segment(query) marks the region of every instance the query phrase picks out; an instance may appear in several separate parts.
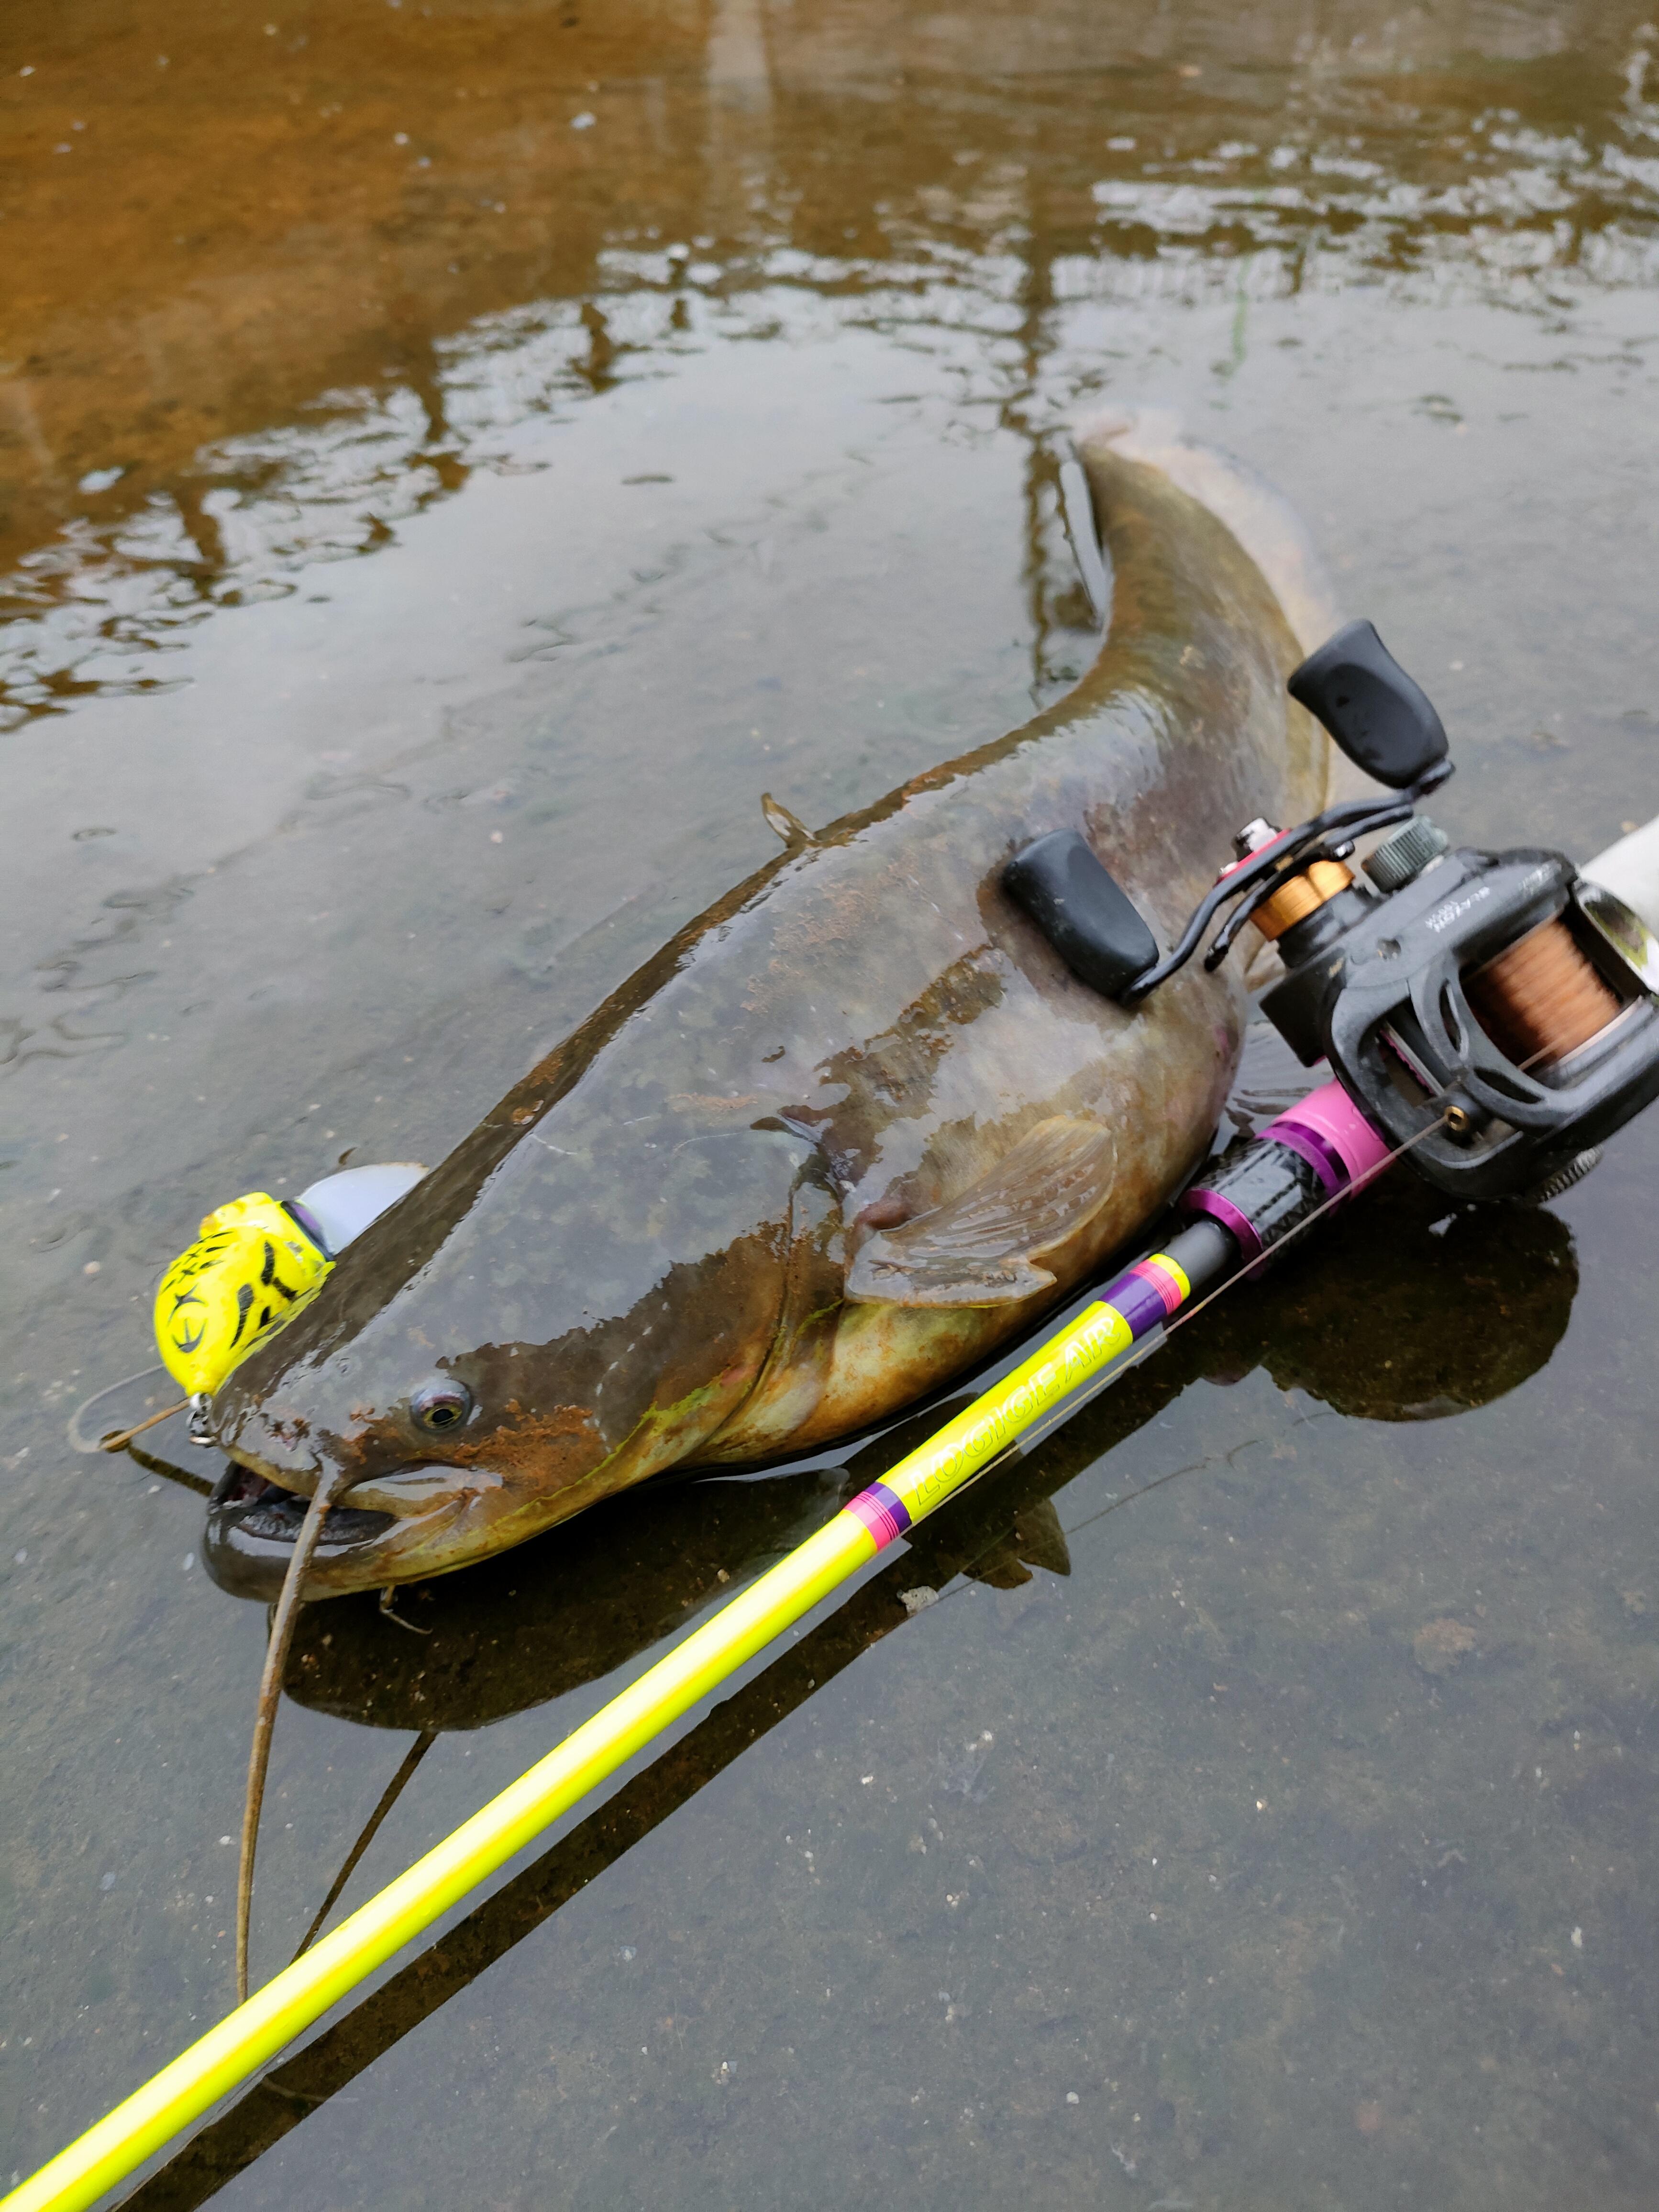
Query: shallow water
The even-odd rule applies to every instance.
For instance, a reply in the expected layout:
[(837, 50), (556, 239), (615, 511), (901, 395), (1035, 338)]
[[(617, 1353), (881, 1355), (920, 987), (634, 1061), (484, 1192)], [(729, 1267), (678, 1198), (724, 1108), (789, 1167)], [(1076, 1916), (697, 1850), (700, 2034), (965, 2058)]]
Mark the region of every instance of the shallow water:
[[(807, 1), (283, 9), (275, 22), (204, 5), (14, 3), (0, 28), (0, 560), (9, 785), (0, 1158), (5, 1210), (0, 2173), (28, 2171), (214, 2018), (229, 1999), (232, 1851), (264, 1621), (204, 1581), (198, 1501), (154, 1469), (74, 1457), (62, 1437), (77, 1400), (147, 1362), (149, 1288), (207, 1206), (246, 1188), (297, 1188), (339, 1158), (439, 1157), (526, 1066), (678, 924), (775, 850), (759, 790), (821, 823), (1059, 696), (1094, 644), (1055, 490), (1066, 420), (1097, 401), (1166, 404), (1283, 484), (1312, 522), (1341, 583), (1442, 704), (1462, 771), (1434, 811), (1461, 836), (1593, 850), (1659, 809), (1659, 45), (1641, 5), (904, 8)], [(1241, 1293), (1001, 1483), (983, 1487), (294, 2062), (139, 2195), (161, 2204), (808, 2206), (890, 2197), (917, 2204), (1647, 2206), (1659, 2171), (1650, 1847), (1659, 1797), (1659, 1581), (1649, 1444), (1653, 1116), (1547, 1214), (1446, 1218), (1411, 1193), (1378, 1194), (1260, 1295)], [(358, 1900), (596, 1705), (655, 1643), (834, 1508), (842, 1475), (660, 1492), (406, 1601), (423, 1639), (349, 1601), (310, 1617), (278, 1729), (256, 1920), (256, 1971), (285, 1959), (419, 1729), (438, 1733), (347, 1889)]]

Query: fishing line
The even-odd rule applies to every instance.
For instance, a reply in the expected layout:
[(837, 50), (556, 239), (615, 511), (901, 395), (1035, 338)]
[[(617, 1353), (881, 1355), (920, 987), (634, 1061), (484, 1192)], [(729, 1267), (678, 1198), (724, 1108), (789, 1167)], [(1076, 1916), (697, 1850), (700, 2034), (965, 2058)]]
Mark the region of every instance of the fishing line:
[(156, 1413), (124, 1431), (110, 1433), (100, 1440), (98, 1449), (107, 1454), (125, 1449), (135, 1438), (164, 1421), (187, 1409), (189, 1401), (183, 1401)]
[[(1113, 1496), (1108, 1504), (1081, 1522), (1061, 1529), (1068, 1543), (1111, 1513), (1141, 1498), (1182, 1475), (1204, 1472), (1222, 1462), (1231, 1462), (1236, 1454), (1265, 1441), (1262, 1437), (1247, 1439), (1220, 1454), (1213, 1454), (1168, 1472), (1138, 1488)], [(1321, 1413), (1304, 1414), (1291, 1427), (1310, 1425), (1314, 1420), (1333, 1418), (1329, 1408)]]
[[(915, 1569), (902, 1559), (860, 1587), (829, 1617), (789, 1646), (541, 1854), (317, 2036), (260, 2077), (125, 2199), (127, 2212), (190, 2212), (212, 2197), (567, 1905), (866, 1652), (912, 1620), (898, 1592)], [(959, 1571), (951, 1561), (941, 1579)]]
[[(107, 1386), (82, 1401), (70, 1419), (66, 1433), (70, 1447), (81, 1455), (94, 1455), (107, 1449), (119, 1449), (119, 1444), (107, 1445), (104, 1437), (89, 1436), (83, 1431), (82, 1423), (94, 1408), (136, 1384), (166, 1376), (166, 1368), (158, 1362)], [(124, 1433), (135, 1436), (151, 1424), (146, 1421)], [(179, 1410), (177, 1407), (166, 1409), (168, 1413)]]
[[(1108, 1386), (1119, 1380), (1132, 1367), (1142, 1364), (1182, 1325), (1256, 1271), (1253, 1267), (1240, 1267), (1205, 1296), (1185, 1307), (1083, 1385), (1076, 1395), (1061, 1403), (959, 1486), (957, 1496), (1006, 1467), (1013, 1459), (1030, 1456), (1035, 1449)], [(1276, 1254), (1322, 1216), (1360, 1194), (1393, 1164), (1445, 1124), (1448, 1115), (1446, 1112), (1337, 1191), (1282, 1236), (1273, 1249)], [(1073, 1530), (1064, 1530), (1068, 1540), (1118, 1506), (1146, 1495), (1181, 1474), (1195, 1472), (1212, 1462), (1206, 1460), (1182, 1468), (1120, 1498)], [(1080, 1311), (1097, 1293), (1091, 1291), (1078, 1307)]]
[(1147, 1495), (1182, 1475), (1202, 1472), (1216, 1464), (1216, 1455), (1212, 1455), (1169, 1471), (1138, 1488), (1113, 1496), (1108, 1504), (1081, 1522), (1069, 1528), (1061, 1528), (1067, 1544), (1111, 1513)]
[[(1255, 1266), (1241, 1266), (1202, 1297), (1180, 1309), (1176, 1314), (1088, 1379), (1077, 1391), (1058, 1404), (958, 1486), (960, 1495), (1018, 1458), (1030, 1456), (1039, 1445), (1133, 1367), (1146, 1363), (1178, 1328), (1234, 1286), (1255, 1274)], [(1316, 1220), (1363, 1192), (1389, 1168), (1444, 1125), (1448, 1117), (1444, 1114), (1354, 1177), (1284, 1234), (1273, 1249), (1277, 1254)], [(1085, 1310), (1098, 1295), (1098, 1287), (1090, 1290), (1061, 1316), (1061, 1326)], [(1018, 1364), (1019, 1354), (1010, 1355), (1010, 1364)]]
[[(1221, 1226), (1206, 1220), (1176, 1234), (1169, 1251), (1147, 1255), (937, 1433), (902, 1456), (811, 1536), (681, 1641), (534, 1765), (52, 2160), (7, 2201), (15, 2212), (78, 2212), (302, 2032), (345, 1993), (677, 1721), (1006, 1452), (1006, 1445), (1062, 1404), (1075, 1411), (1095, 1376), (1121, 1370), (1139, 1337), (1149, 1335), (1192, 1290), (1185, 1260), (1204, 1273), (1220, 1258)], [(271, 1628), (250, 1771), (238, 1901), (238, 1979), (245, 1989), (253, 1852), (271, 1726), (306, 1571), (331, 1504), (347, 1485), (337, 1473), (313, 1494)], [(1431, 1133), (1432, 1124), (1347, 1183), (1346, 1195)]]
[[(1278, 944), (1284, 970), (1263, 1008), (1305, 1065), (1328, 1059), (1334, 1079), (1242, 1152), (1231, 1152), (1185, 1194), (1188, 1223), (1110, 1281), (1038, 1347), (691, 1632), (507, 1786), (248, 1998), (248, 1948), (255, 1856), (274, 1722), (307, 1574), (331, 1509), (351, 1486), (343, 1468), (319, 1474), (270, 1623), (250, 1757), (239, 1868), (236, 2008), (13, 2193), (15, 2212), (80, 2212), (320, 2017), (343, 1996), (813, 1612), (939, 1506), (1018, 1449), (1024, 1453), (1286, 1242), (1444, 1128), (1452, 1138), (1417, 1161), (1430, 1182), (1460, 1197), (1544, 1194), (1600, 1156), (1583, 1137), (1623, 1126), (1659, 1087), (1659, 939), (1642, 915), (1558, 854), (1450, 852), (1449, 837), (1413, 811), (1451, 771), (1446, 734), (1431, 703), (1363, 621), (1343, 627), (1285, 680), (1350, 760), (1393, 794), (1348, 801), (1285, 830), (1258, 819), (1236, 834), (1237, 860), (1203, 896), (1169, 954), (1079, 829), (1052, 830), (1012, 856), (997, 878), (1081, 982), (1126, 1007), (1137, 1005), (1196, 951), (1224, 904), (1238, 902), (1204, 958), (1213, 971), (1248, 920)], [(328, 1178), (289, 1206), (255, 1192), (216, 1210), (158, 1287), (155, 1316), (166, 1366), (191, 1400), (192, 1440), (211, 1443), (210, 1395), (256, 1338), (277, 1327), (321, 1285), (342, 1247), (422, 1176), (411, 1164)], [(1374, 889), (1360, 890), (1342, 861), (1362, 835), (1402, 824), (1364, 863)], [(327, 1187), (351, 1180), (343, 1238), (310, 1211)], [(76, 1449), (118, 1449), (181, 1408), (168, 1407), (118, 1436)], [(1388, 1139), (1422, 1109), (1439, 1115), (1389, 1151)], [(1540, 1060), (1556, 1063), (1547, 1088), (1524, 1072)], [(419, 1762), (410, 1751), (392, 1793)], [(1418, 1088), (1402, 1092), (1395, 1060)]]
[[(914, 1539), (909, 1553), (861, 1586), (845, 1604), (786, 1650), (511, 1880), (317, 2037), (264, 2075), (182, 2148), (128, 2200), (131, 2212), (189, 2212), (210, 2198), (562, 1909), (853, 1662), (915, 1618), (902, 1605), (901, 1589), (915, 1571)], [(1114, 1501), (1109, 1512), (1205, 1463), (1196, 1462)], [(950, 1582), (969, 1565), (948, 1553), (931, 1571)]]

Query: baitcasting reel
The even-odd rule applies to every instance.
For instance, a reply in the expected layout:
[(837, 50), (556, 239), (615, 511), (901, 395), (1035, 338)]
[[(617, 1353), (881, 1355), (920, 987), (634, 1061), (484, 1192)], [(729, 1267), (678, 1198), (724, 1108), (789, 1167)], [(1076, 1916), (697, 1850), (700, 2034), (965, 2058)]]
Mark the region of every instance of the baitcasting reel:
[[(1458, 849), (1415, 805), (1452, 773), (1444, 729), (1427, 696), (1395, 662), (1369, 622), (1350, 623), (1291, 675), (1288, 687), (1356, 764), (1400, 796), (1351, 800), (1289, 831), (1257, 820), (1238, 832), (1236, 854), (1164, 957), (1146, 921), (1078, 832), (1054, 832), (1018, 854), (1002, 880), (1079, 978), (1131, 1009), (1188, 963), (1223, 908), (1232, 908), (1203, 957), (1206, 969), (1218, 968), (1247, 921), (1278, 945), (1285, 970), (1261, 1006), (1306, 1066), (1325, 1058), (1384, 1153), (1404, 1148), (1431, 1183), (1464, 1198), (1547, 1194), (1587, 1173), (1600, 1143), (1659, 1094), (1659, 943), (1637, 914), (1555, 851)], [(1364, 862), (1364, 882), (1346, 866), (1359, 837), (1391, 830)]]

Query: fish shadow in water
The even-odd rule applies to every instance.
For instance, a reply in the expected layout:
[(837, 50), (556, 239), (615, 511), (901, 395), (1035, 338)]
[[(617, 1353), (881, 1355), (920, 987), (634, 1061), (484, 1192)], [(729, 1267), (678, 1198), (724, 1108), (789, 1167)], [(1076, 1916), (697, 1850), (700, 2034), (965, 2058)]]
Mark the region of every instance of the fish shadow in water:
[[(1006, 1592), (1071, 1568), (1053, 1494), (1156, 1415), (1198, 1377), (1229, 1383), (1262, 1366), (1279, 1388), (1298, 1389), (1350, 1417), (1394, 1421), (1443, 1418), (1499, 1398), (1544, 1366), (1566, 1328), (1578, 1278), (1570, 1231), (1548, 1212), (1516, 1206), (1452, 1207), (1439, 1194), (1406, 1180), (1374, 1194), (1259, 1285), (1242, 1285), (1033, 1453), (988, 1475), (908, 1535), (908, 1581), (937, 1589), (959, 1573)], [(672, 1638), (793, 1548), (968, 1401), (974, 1385), (883, 1431), (842, 1464), (786, 1467), (757, 1476), (663, 1480), (605, 1503), (535, 1540), (453, 1575), (400, 1589), (392, 1618), (367, 1593), (308, 1605), (301, 1617), (284, 1686), (297, 1702), (368, 1727), (419, 1731), (476, 1729), (579, 1689)]]

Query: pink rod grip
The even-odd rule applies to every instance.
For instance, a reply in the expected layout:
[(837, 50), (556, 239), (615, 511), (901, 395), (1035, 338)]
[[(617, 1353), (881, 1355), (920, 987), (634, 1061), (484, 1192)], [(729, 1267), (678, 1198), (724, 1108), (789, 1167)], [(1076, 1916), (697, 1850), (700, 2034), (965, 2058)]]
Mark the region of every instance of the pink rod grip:
[(1359, 1110), (1340, 1082), (1332, 1080), (1308, 1095), (1261, 1133), (1270, 1139), (1276, 1127), (1287, 1124), (1310, 1132), (1330, 1146), (1340, 1158), (1352, 1182), (1359, 1182), (1375, 1173), (1390, 1155), (1388, 1141)]

